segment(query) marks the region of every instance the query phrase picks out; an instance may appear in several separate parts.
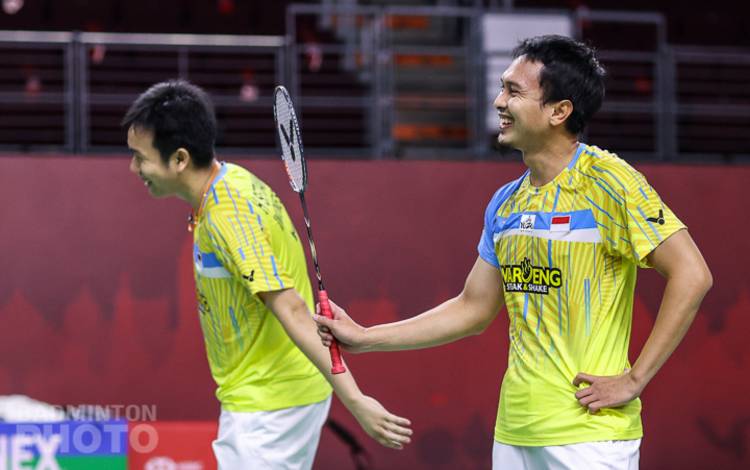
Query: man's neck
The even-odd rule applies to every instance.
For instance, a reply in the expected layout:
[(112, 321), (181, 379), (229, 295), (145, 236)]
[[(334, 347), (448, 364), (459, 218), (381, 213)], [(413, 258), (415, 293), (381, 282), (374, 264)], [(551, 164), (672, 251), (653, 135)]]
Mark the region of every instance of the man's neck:
[(574, 137), (560, 138), (546, 140), (544, 145), (534, 149), (523, 151), (523, 161), (530, 170), (530, 181), (533, 186), (540, 187), (548, 183), (561, 173), (564, 169), (572, 160), (577, 152), (578, 142)]
[(205, 192), (210, 186), (210, 180), (216, 173), (220, 164), (214, 158), (211, 165), (205, 168), (195, 168), (187, 172), (183, 176), (183, 190), (178, 192), (177, 196), (190, 204), (194, 211), (197, 211), (203, 201)]

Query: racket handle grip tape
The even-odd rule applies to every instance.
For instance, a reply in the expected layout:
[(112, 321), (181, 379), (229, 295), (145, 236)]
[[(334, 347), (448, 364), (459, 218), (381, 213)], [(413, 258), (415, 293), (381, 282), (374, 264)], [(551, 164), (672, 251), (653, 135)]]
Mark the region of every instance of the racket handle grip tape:
[[(346, 369), (342, 361), (339, 345), (335, 338), (334, 339), (329, 349), (331, 357), (332, 365), (331, 374), (338, 374), (346, 372)], [(330, 307), (328, 296), (326, 290), (320, 290), (318, 297), (322, 315), (330, 319), (334, 318), (333, 314)]]

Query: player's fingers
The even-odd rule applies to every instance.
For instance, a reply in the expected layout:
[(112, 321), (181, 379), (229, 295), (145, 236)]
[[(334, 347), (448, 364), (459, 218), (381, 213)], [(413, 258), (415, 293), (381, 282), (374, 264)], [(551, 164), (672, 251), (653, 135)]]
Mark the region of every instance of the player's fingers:
[(320, 326), (324, 326), (330, 329), (332, 327), (333, 321), (333, 320), (326, 317), (318, 314), (315, 314), (312, 316), (314, 321)]
[(401, 449), (405, 445), (411, 442), (411, 439), (407, 436), (400, 435), (384, 429), (381, 434), (383, 440), (389, 444), (389, 447)]
[(321, 313), (320, 304), (321, 303), (316, 303), (315, 306), (315, 313), (319, 315)]
[(583, 373), (578, 373), (574, 379), (573, 381), (573, 385), (578, 386), (582, 383), (586, 382), (587, 383), (593, 384), (596, 378), (596, 376), (591, 375)]
[(577, 399), (580, 399), (586, 396), (590, 395), (594, 392), (592, 387), (588, 387), (581, 389), (576, 392), (575, 395)]
[(391, 414), (387, 417), (388, 421), (392, 423), (397, 425), (406, 427), (411, 426), (411, 421), (406, 418), (401, 417)]
[(386, 447), (391, 448), (397, 448), (399, 444), (390, 440), (386, 434), (380, 431), (375, 431), (372, 437), (380, 444)]
[(408, 444), (412, 441), (411, 440), (410, 436), (400, 434), (392, 432), (390, 432), (391, 440), (403, 446), (404, 445)]
[(318, 330), (318, 334), (320, 338), (326, 340), (331, 341), (335, 338), (334, 337), (329, 331)]
[(588, 405), (589, 412), (593, 414), (597, 413), (600, 409), (604, 407), (606, 405), (601, 401), (596, 401)]
[(317, 325), (317, 330), (319, 334), (331, 334), (330, 328), (326, 327), (328, 326), (321, 325)]
[(388, 423), (384, 425), (391, 433), (401, 436), (409, 437), (414, 433), (411, 429), (391, 423)]
[(592, 403), (598, 401), (598, 398), (593, 395), (589, 395), (581, 399), (579, 399), (579, 403), (584, 406), (588, 406)]
[(348, 318), (348, 316), (345, 311), (344, 309), (339, 306), (333, 301), (329, 299), (329, 303), (331, 307), (331, 311), (334, 319), (347, 318)]
[(332, 344), (333, 338), (331, 337), (332, 336), (319, 334), (321, 341), (325, 346), (330, 346), (331, 342)]
[(402, 450), (403, 449), (403, 445), (402, 445), (397, 442), (393, 442), (388, 440), (384, 438), (384, 439), (378, 441), (382, 444), (382, 445), (389, 448), (398, 450)]

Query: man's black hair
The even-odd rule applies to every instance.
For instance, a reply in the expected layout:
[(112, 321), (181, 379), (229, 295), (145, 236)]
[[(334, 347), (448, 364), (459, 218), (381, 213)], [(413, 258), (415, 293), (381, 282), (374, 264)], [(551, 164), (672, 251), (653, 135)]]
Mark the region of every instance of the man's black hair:
[(573, 110), (565, 124), (568, 131), (576, 135), (582, 132), (589, 121), (601, 106), (605, 93), (605, 70), (596, 58), (594, 49), (585, 44), (568, 37), (556, 35), (544, 35), (523, 40), (513, 51), (513, 59), (523, 56), (533, 62), (540, 62), (543, 66), (540, 72), (540, 86), (543, 91), (543, 104), (569, 99), (573, 105)]
[(183, 80), (170, 80), (153, 85), (136, 99), (123, 118), (121, 125), (128, 130), (131, 126), (153, 132), (153, 145), (160, 153), (162, 161), (166, 164), (173, 153), (180, 148), (184, 148), (188, 151), (195, 166), (199, 168), (208, 167), (213, 160), (217, 128), (214, 108), (208, 95), (199, 87)]

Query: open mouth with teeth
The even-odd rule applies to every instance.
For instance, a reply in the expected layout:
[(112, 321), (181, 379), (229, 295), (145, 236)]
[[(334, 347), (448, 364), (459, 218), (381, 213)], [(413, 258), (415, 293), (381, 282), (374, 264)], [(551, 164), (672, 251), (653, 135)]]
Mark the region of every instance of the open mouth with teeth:
[(505, 116), (500, 116), (500, 129), (504, 130), (512, 126), (513, 122), (513, 119), (509, 117)]

